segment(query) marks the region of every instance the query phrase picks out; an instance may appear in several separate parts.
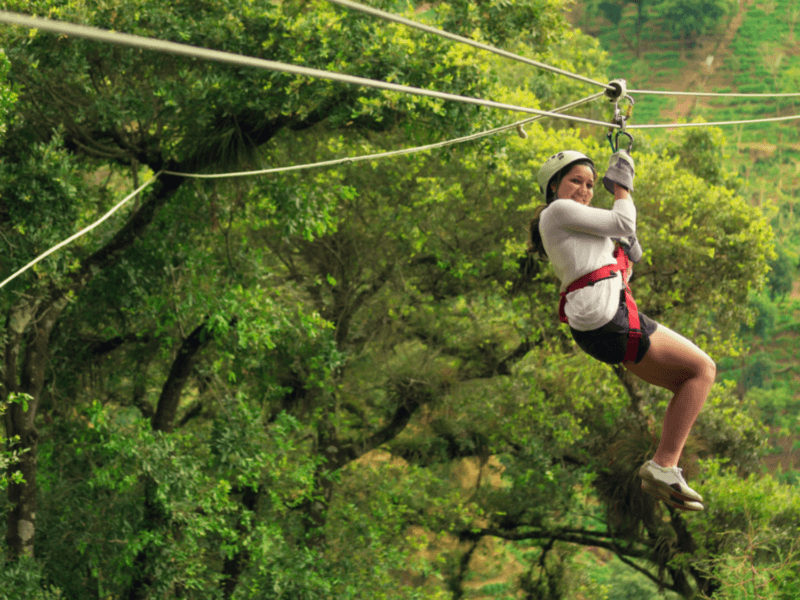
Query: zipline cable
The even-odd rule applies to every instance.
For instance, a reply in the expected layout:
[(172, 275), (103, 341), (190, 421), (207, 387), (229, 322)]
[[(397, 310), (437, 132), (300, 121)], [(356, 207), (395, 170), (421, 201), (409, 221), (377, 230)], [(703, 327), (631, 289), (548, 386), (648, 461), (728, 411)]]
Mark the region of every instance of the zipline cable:
[(732, 92), (726, 93), (718, 92), (714, 93), (710, 92), (694, 92), (672, 91), (640, 90), (627, 90), (631, 94), (654, 95), (677, 96), (710, 97), (718, 97), (722, 98), (726, 97), (747, 98), (770, 98), (793, 97), (800, 97), (800, 93), (777, 93), (773, 94), (761, 93), (742, 93)]
[(708, 126), (739, 125), (745, 125), (755, 123), (772, 122), (794, 120), (800, 119), (800, 115), (790, 115), (792, 116), (766, 118), (746, 120), (711, 122), (685, 123), (651, 124), (631, 125), (627, 125), (627, 129), (646, 129), (669, 128), (703, 127)]
[(326, 79), (361, 86), (441, 99), (500, 109), (539, 115), (606, 127), (618, 127), (615, 124), (539, 110), (497, 102), (391, 83), (316, 69), (293, 65), (226, 52), (128, 34), (119, 33), (88, 26), (78, 25), (47, 19), (30, 17), (6, 11), (0, 11), (0, 22), (36, 29), (141, 49), (145, 49), (242, 66), (247, 66), (315, 78)]
[[(620, 125), (556, 113), (605, 95), (605, 91), (564, 106), (554, 111), (545, 111), (396, 84), (292, 65), (236, 54), (127, 34), (47, 19), (30, 17), (16, 13), (0, 10), (0, 22), (35, 29), (109, 43), (219, 62), (325, 79), (362, 86), (527, 113), (533, 113), (535, 117), (480, 133), (426, 146), (366, 156), (258, 171), (212, 175), (166, 172), (174, 175), (199, 178), (229, 177), (280, 172), (359, 161), (423, 151), (455, 144), (498, 133), (544, 117), (549, 117), (619, 129)], [(335, 3), (433, 33), (511, 58), (609, 90), (610, 86), (452, 34), (346, 0), (329, 0)], [(132, 198), (139, 194), (159, 177), (161, 171), (123, 199), (98, 220), (43, 253), (0, 283), (1, 288), (45, 258), (100, 225)], [(794, 116), (719, 122), (628, 125), (628, 129), (642, 129), (731, 125), (782, 121), (800, 119), (800, 114)], [(630, 93), (697, 96), (762, 97), (792, 97), (800, 94), (747, 94), (629, 90)]]
[[(423, 146), (367, 155), (329, 160), (321, 162), (251, 171), (214, 174), (202, 174), (177, 172), (164, 170), (164, 174), (188, 178), (203, 179), (215, 179), (233, 177), (254, 176), (314, 168), (326, 167), (409, 154), (440, 148), (471, 141), (516, 128), (543, 118), (540, 114), (511, 124), (462, 137)], [(552, 112), (561, 112), (589, 102), (605, 95), (601, 92), (552, 110)]]
[[(472, 104), (568, 120), (576, 122), (613, 128), (619, 128), (618, 124), (571, 116), (502, 103), (395, 84), (332, 72), (292, 65), (225, 52), (105, 30), (98, 28), (27, 16), (7, 11), (0, 11), (0, 22), (24, 27), (131, 47), (226, 63), (331, 80), (368, 87)], [(708, 123), (629, 125), (630, 129), (685, 127), (742, 124), (779, 121), (800, 118), (800, 116)]]
[(557, 68), (516, 54), (445, 31), (390, 13), (348, 0), (328, 0), (332, 3), (378, 17), (385, 20), (401, 24), (456, 41), (521, 62), (593, 85), (608, 89), (612, 89), (607, 84)]
[(160, 173), (158, 173), (118, 203), (109, 211), (97, 221), (81, 230), (43, 253), (0, 283), (0, 289), (8, 283), (45, 258), (76, 239), (95, 228), (111, 216), (128, 201), (140, 193), (157, 179)]

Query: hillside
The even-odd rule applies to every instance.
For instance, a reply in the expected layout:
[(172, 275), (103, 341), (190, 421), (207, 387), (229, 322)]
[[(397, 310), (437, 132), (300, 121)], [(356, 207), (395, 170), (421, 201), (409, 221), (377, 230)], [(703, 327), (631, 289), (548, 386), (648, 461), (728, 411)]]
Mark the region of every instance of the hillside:
[[(736, 364), (729, 360), (720, 365), (720, 378), (736, 380), (741, 394), (753, 394), (758, 398), (764, 420), (773, 434), (768, 455), (763, 459), (767, 468), (794, 482), (800, 461), (800, 427), (796, 416), (800, 403), (800, 362), (796, 353), (800, 316), (800, 281), (797, 258), (800, 253), (800, 224), (794, 206), (800, 187), (800, 120), (721, 127), (727, 140), (728, 167), (742, 178), (741, 192), (770, 216), (780, 251), (771, 282), (772, 293), (753, 300), (759, 311), (753, 330), (744, 327), (750, 352)], [(627, 5), (617, 29), (603, 17), (593, 16), (580, 7), (571, 14), (573, 24), (599, 39), (611, 57), (610, 77), (626, 77), (630, 89), (707, 92), (788, 93), (800, 91), (800, 12), (792, 0), (741, 0), (738, 10), (727, 16), (716, 30), (698, 38), (689, 46), (678, 39), (670, 39), (662, 19), (655, 13), (642, 27), (637, 59), (632, 32), (635, 28), (636, 10), (633, 4)], [(636, 105), (631, 123), (664, 123), (697, 120), (718, 122), (800, 114), (800, 98), (739, 98), (671, 97), (634, 94)], [(670, 130), (658, 130), (650, 135), (670, 135)]]

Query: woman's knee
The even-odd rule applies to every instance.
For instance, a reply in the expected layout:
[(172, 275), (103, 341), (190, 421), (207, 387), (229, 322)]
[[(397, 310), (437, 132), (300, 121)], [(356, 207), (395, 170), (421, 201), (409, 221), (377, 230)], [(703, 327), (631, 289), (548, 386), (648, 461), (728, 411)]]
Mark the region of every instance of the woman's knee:
[(716, 378), (716, 364), (706, 353), (701, 351), (701, 356), (697, 370), (697, 376), (707, 381), (711, 384), (713, 384)]
[(685, 349), (689, 351), (684, 364), (688, 367), (687, 379), (693, 379), (705, 382), (710, 389), (716, 378), (716, 363), (703, 351), (691, 342), (687, 342)]

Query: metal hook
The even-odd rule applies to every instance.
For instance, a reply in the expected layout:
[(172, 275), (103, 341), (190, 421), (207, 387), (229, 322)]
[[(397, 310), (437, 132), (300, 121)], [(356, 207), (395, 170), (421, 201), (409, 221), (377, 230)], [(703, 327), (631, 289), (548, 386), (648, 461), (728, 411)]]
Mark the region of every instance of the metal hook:
[(631, 116), (634, 103), (634, 99), (630, 95), (625, 95), (624, 99), (628, 100), (629, 104), (625, 114), (623, 115), (619, 107), (619, 99), (614, 102), (614, 115), (611, 121), (618, 126), (615, 137), (613, 134), (613, 129), (610, 129), (607, 136), (613, 152), (619, 151), (619, 136), (624, 135), (629, 138), (629, 142), (627, 151), (630, 155), (633, 145), (633, 137), (626, 130), (626, 125), (627, 121)]
[(606, 134), (613, 152), (616, 153), (619, 149), (619, 136), (622, 135), (626, 136), (629, 140), (628, 146), (626, 150), (629, 155), (632, 151), (633, 145), (633, 136), (626, 131), (622, 130), (618, 130), (615, 135), (610, 131)]
[(625, 129), (627, 119), (631, 117), (633, 108), (635, 101), (631, 96), (625, 94), (624, 99), (628, 101), (628, 106), (624, 116), (619, 106), (619, 99), (614, 102), (614, 115), (612, 120), (615, 124), (619, 125), (620, 129), (624, 131)]

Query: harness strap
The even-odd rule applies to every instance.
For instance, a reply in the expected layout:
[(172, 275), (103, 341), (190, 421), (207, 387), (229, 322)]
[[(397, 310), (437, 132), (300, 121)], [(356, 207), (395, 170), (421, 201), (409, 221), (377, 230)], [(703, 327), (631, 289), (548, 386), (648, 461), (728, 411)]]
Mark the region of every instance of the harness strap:
[(611, 265), (607, 265), (585, 275), (573, 281), (561, 295), (559, 307), (559, 316), (562, 323), (569, 323), (565, 311), (567, 294), (615, 276), (617, 272), (621, 272), (625, 286), (625, 299), (629, 322), (629, 332), (626, 352), (623, 362), (634, 362), (637, 356), (642, 333), (638, 309), (627, 281), (627, 274), (630, 263), (622, 248), (618, 246), (613, 254), (617, 262)]

